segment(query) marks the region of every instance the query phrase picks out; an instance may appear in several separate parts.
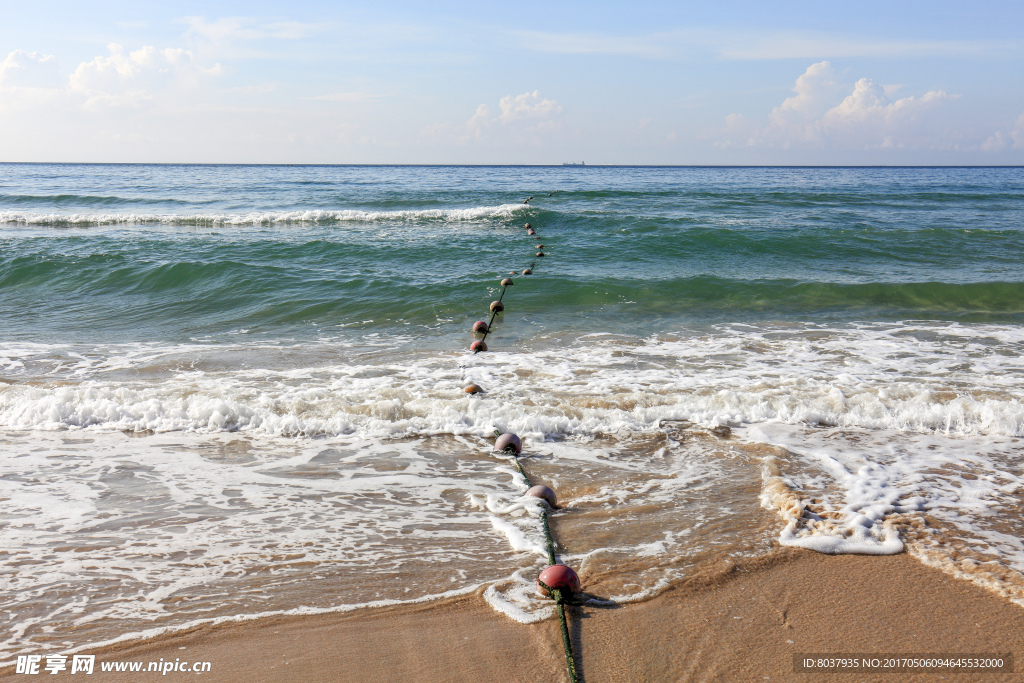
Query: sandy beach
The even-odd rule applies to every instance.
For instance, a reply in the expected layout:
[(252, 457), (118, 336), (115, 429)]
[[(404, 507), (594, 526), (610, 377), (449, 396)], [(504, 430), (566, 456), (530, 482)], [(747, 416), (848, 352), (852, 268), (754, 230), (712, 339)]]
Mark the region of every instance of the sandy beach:
[[(984, 590), (924, 566), (906, 554), (879, 557), (823, 555), (803, 550), (782, 550), (771, 557), (741, 565), (724, 565), (675, 587), (647, 602), (610, 608), (578, 607), (571, 609), (571, 628), (583, 681), (819, 680), (823, 678), (864, 681), (917, 680), (1017, 680), (1016, 674), (818, 674), (794, 673), (794, 653), (923, 654), (1024, 654), (1024, 610)], [(212, 669), (201, 678), (208, 681), (559, 681), (567, 680), (556, 620), (524, 626), (492, 611), (478, 595), (472, 595), (431, 604), (310, 617), (273, 619), (204, 628), (148, 642), (124, 644), (97, 652), (96, 680), (127, 680), (132, 674), (99, 672), (100, 661), (209, 661)], [(171, 673), (166, 680), (193, 679), (197, 674)]]

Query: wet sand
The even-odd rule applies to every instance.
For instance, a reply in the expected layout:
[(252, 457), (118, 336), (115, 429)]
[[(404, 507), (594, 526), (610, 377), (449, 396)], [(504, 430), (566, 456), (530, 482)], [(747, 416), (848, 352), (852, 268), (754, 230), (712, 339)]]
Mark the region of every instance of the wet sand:
[[(721, 565), (646, 602), (611, 608), (571, 607), (571, 625), (584, 681), (819, 680), (1019, 680), (1019, 674), (794, 674), (793, 653), (1013, 653), (1017, 672), (1024, 663), (1024, 609), (982, 589), (920, 564), (910, 556), (828, 556), (802, 550), (783, 550), (772, 557), (740, 565)], [(345, 614), (281, 618), (203, 628), (149, 642), (119, 645), (97, 653), (97, 669), (91, 680), (147, 680), (159, 674), (100, 673), (100, 661), (210, 661), (210, 674), (168, 673), (163, 680), (251, 681), (567, 681), (557, 620), (523, 626), (491, 610), (478, 595), (472, 595), (433, 604), (360, 611)]]

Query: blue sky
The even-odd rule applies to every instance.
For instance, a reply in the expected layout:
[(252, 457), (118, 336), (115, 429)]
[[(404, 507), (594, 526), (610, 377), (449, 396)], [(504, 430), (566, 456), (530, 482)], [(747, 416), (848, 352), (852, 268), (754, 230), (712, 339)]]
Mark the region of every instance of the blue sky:
[(46, 2), (7, 4), (0, 12), (0, 161), (307, 163), (557, 163), (582, 160), (594, 164), (1024, 164), (1024, 3), (1016, 2), (589, 2), (447, 3), (189, 2)]

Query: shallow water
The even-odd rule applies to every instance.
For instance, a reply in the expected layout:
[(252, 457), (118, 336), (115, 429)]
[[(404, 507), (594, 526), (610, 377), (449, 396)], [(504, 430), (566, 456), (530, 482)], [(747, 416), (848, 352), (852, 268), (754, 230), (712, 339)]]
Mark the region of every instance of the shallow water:
[[(550, 516), (562, 559), (579, 569), (592, 600), (637, 601), (716, 563), (769, 552), (780, 543), (829, 552), (892, 553), (900, 550), (1024, 605), (1021, 497), (1024, 472), (1024, 264), (1024, 172), (1020, 169), (726, 169), (275, 167), (1, 165), (0, 183), (0, 604), (3, 659), (22, 652), (63, 651), (201, 621), (422, 599), (482, 589), (489, 604), (521, 622), (547, 617), (550, 604), (533, 596), (535, 574), (545, 563), (537, 507), (507, 457), (490, 452), (494, 430), (517, 432), (527, 442), (523, 464), (532, 479), (556, 487), (563, 507)], [(469, 355), (470, 326), (500, 294), (499, 279), (532, 264), (535, 274), (514, 277), (484, 354)], [(547, 256), (538, 259), (522, 225), (537, 227)], [(461, 390), (472, 381), (487, 391), (474, 397)]]

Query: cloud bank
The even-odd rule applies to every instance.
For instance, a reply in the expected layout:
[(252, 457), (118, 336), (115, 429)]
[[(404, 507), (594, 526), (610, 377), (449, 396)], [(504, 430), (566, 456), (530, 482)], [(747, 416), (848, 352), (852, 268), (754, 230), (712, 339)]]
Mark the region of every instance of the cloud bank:
[(563, 108), (557, 101), (542, 97), (538, 89), (518, 95), (506, 95), (499, 100), (496, 115), (486, 103), (479, 104), (473, 115), (461, 127), (448, 124), (436, 124), (423, 129), (424, 138), (466, 144), (477, 142), (514, 145), (525, 144), (540, 144), (546, 136), (559, 130)]
[(109, 54), (80, 64), (69, 78), (69, 90), (86, 98), (85, 105), (91, 108), (117, 106), (140, 106), (154, 99), (154, 91), (177, 87), (197, 86), (204, 78), (222, 75), (225, 71), (219, 63), (207, 69), (197, 64), (191, 52), (180, 48), (168, 48), (159, 50), (151, 45), (126, 53), (122, 45), (112, 44), (108, 46)]
[(1017, 150), (1024, 149), (1024, 112), (1017, 119), (1013, 128), (1007, 132), (997, 131), (982, 144), (982, 150), (993, 152), (1000, 152), (1008, 149)]
[(706, 133), (720, 147), (748, 147), (826, 149), (872, 149), (915, 148), (938, 149), (956, 147), (960, 136), (948, 131), (942, 115), (944, 106), (960, 97), (941, 90), (928, 91), (920, 97), (910, 96), (893, 100), (889, 95), (898, 88), (884, 86), (868, 78), (859, 78), (851, 88), (843, 85), (828, 61), (811, 64), (795, 82), (792, 95), (771, 111), (766, 125), (755, 123), (738, 114), (727, 116), (724, 126)]

